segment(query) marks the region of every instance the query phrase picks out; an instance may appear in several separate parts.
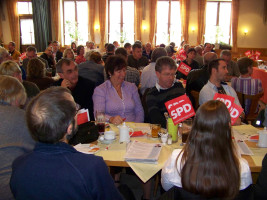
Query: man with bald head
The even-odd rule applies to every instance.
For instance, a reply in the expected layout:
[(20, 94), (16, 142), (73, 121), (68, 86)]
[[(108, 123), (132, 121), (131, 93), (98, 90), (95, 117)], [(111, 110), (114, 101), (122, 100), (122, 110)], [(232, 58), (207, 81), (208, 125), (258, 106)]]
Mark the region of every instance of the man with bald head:
[(216, 54), (212, 52), (209, 52), (205, 54), (203, 58), (204, 66), (200, 69), (193, 70), (190, 72), (189, 73), (187, 77), (186, 88), (186, 93), (192, 100), (190, 92), (193, 90), (197, 91), (199, 92), (208, 81), (209, 79), (208, 65), (210, 61), (217, 59), (217, 54)]

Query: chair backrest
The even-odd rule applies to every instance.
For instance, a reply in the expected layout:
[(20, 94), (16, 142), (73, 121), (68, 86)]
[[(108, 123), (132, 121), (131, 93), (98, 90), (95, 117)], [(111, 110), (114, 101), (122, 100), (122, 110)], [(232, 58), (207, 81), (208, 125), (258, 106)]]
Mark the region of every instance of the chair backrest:
[(194, 105), (194, 107), (196, 111), (199, 106), (199, 92), (194, 90), (193, 89), (190, 93), (192, 94), (190, 95), (194, 98), (194, 102), (195, 100), (193, 107)]
[(249, 95), (243, 94), (239, 92), (237, 92), (237, 94), (239, 101), (243, 108), (245, 108), (245, 101), (249, 99), (251, 103), (250, 106), (249, 110), (245, 117), (245, 118), (247, 121), (251, 121), (255, 120), (258, 114), (258, 113), (255, 112), (257, 108), (259, 99), (263, 96), (263, 92), (260, 93), (255, 95)]

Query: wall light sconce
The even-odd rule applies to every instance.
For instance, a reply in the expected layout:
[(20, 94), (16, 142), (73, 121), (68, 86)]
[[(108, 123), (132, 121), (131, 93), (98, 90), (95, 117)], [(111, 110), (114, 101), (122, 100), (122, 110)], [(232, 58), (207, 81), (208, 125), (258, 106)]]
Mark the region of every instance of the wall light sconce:
[(193, 33), (194, 33), (196, 29), (193, 25), (191, 29)]
[(147, 30), (147, 25), (143, 25), (142, 28), (144, 31)]
[(96, 24), (94, 28), (96, 29), (94, 30), (99, 30), (100, 28), (99, 24)]
[(246, 36), (248, 32), (248, 29), (244, 29), (244, 35)]

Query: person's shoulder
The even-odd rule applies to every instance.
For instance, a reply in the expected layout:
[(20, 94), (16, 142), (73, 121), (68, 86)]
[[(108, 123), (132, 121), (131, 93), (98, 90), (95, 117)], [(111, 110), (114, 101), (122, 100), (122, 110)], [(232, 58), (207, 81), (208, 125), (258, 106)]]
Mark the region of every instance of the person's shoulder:
[(127, 87), (127, 91), (129, 89), (131, 92), (133, 89), (137, 89), (137, 88), (135, 84), (127, 81), (124, 81), (123, 84), (126, 89)]
[(147, 96), (154, 96), (158, 94), (159, 93), (156, 87), (155, 86), (153, 87), (148, 91)]
[(34, 83), (29, 81), (23, 80), (23, 83), (24, 87), (34, 88), (38, 88), (38, 86)]
[(80, 76), (78, 76), (78, 83), (85, 87), (93, 87), (91, 86), (95, 87), (95, 83), (90, 80)]

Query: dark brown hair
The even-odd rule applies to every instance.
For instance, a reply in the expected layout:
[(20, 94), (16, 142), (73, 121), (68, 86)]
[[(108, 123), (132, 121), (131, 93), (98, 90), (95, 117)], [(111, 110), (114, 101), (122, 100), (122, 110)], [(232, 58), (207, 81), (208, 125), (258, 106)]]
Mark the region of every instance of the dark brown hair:
[(44, 78), (45, 76), (45, 64), (40, 60), (38, 59), (40, 58), (34, 58), (30, 60), (29, 61), (27, 67), (27, 78)]
[(83, 45), (79, 45), (77, 48), (77, 55), (80, 55), (80, 50), (85, 47)]
[(109, 56), (105, 64), (105, 68), (106, 74), (108, 79), (110, 79), (110, 74), (113, 75), (115, 70), (116, 71), (117, 71), (127, 67), (127, 64), (125, 58), (121, 56), (115, 55), (113, 56)]
[(245, 57), (241, 58), (237, 61), (237, 64), (239, 68), (240, 73), (243, 75), (248, 73), (248, 69), (249, 67), (253, 67), (254, 61), (252, 59)]
[(239, 191), (240, 180), (239, 163), (232, 140), (231, 133), (231, 120), (229, 112), (226, 107), (225, 104), (217, 100), (212, 100), (203, 104), (197, 111), (190, 134), (189, 134), (187, 142), (182, 151), (181, 163), (184, 164), (181, 171), (181, 177), (182, 187), (186, 190), (193, 193), (202, 195), (208, 198), (213, 197), (227, 198), (231, 199), (235, 197)]

